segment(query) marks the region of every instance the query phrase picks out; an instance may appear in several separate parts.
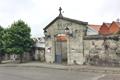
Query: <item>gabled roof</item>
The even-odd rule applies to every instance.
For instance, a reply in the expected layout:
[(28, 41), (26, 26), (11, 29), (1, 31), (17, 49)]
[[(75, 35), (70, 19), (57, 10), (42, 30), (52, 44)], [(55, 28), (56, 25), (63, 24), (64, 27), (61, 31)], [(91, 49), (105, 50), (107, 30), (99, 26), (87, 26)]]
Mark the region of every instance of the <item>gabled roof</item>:
[(104, 27), (104, 24), (108, 29), (110, 27), (111, 23), (103, 23), (100, 28), (99, 30), (101, 30), (102, 27)]
[(90, 24), (87, 26), (93, 29), (97, 32), (99, 32), (99, 30), (101, 26), (102, 25), (96, 25)]
[(115, 22), (118, 26), (119, 28), (120, 26), (120, 22)]
[(103, 23), (100, 28), (99, 33), (100, 34), (105, 36), (109, 35), (109, 30), (111, 23)]
[(113, 21), (110, 26), (111, 28), (113, 24), (116, 24), (119, 28), (120, 26), (120, 22), (117, 22)]
[(104, 24), (108, 27), (110, 27), (111, 23), (102, 23)]
[(89, 22), (85, 22), (73, 19), (65, 17), (59, 15), (58, 17), (57, 17), (44, 28), (43, 30), (45, 30), (55, 22), (56, 20), (61, 19), (68, 21), (69, 21), (79, 24), (87, 25), (88, 23)]

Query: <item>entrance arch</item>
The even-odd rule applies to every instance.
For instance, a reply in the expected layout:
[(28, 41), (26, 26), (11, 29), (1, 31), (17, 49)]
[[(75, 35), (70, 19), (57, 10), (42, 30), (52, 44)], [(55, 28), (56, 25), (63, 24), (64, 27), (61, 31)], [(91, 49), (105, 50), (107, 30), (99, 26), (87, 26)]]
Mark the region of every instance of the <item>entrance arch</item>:
[(63, 63), (67, 63), (67, 38), (65, 34), (59, 34), (56, 36), (55, 47), (55, 62), (60, 64)]

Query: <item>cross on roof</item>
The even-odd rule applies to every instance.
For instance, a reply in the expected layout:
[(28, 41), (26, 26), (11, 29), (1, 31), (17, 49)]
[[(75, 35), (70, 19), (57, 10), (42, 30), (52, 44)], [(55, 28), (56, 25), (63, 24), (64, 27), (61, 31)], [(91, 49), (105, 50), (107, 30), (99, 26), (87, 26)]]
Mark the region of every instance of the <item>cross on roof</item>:
[(63, 8), (59, 7), (59, 17), (63, 18), (61, 17), (63, 17), (62, 14), (62, 9)]
[(62, 8), (60, 6), (59, 9), (60, 14), (61, 14)]

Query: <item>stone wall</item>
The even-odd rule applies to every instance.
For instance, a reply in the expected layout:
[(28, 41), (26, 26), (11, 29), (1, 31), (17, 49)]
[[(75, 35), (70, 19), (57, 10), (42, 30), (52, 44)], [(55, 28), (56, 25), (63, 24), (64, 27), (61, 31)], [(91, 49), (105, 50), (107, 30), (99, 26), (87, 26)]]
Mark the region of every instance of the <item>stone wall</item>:
[(120, 41), (118, 37), (119, 36), (113, 35), (115, 36), (111, 35), (113, 36), (106, 36), (108, 37), (100, 36), (87, 36), (83, 39), (85, 39), (84, 42), (84, 49), (85, 63), (88, 64), (94, 65), (107, 66), (120, 66)]
[(69, 46), (68, 51), (68, 64), (83, 64), (84, 63), (83, 52), (83, 37), (82, 36), (78, 36), (77, 34), (77, 38), (71, 37), (69, 37), (68, 44), (68, 48)]
[(43, 62), (45, 61), (45, 56), (44, 49), (36, 49), (35, 51), (34, 58), (35, 56), (35, 60)]

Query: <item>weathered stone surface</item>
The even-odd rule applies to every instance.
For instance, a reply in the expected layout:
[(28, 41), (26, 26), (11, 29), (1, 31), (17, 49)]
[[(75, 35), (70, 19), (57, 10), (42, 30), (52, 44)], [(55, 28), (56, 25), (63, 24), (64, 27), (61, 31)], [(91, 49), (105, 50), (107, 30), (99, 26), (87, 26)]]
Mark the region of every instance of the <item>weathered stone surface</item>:
[[(56, 58), (55, 56), (58, 49), (56, 49), (56, 45), (57, 47), (56, 43), (57, 41), (56, 36), (60, 34), (65, 34), (67, 39), (66, 44), (67, 42), (67, 50), (65, 51), (63, 51), (64, 49), (62, 51), (62, 52), (66, 52), (67, 56), (67, 64), (82, 64), (84, 63), (83, 48), (84, 50), (83, 45), (84, 47), (83, 41), (83, 37), (85, 33), (84, 30), (85, 30), (87, 26), (82, 24), (81, 25), (73, 22), (61, 19), (59, 19), (53, 23), (47, 30), (48, 34), (52, 37), (46, 39), (46, 44), (45, 42), (46, 46), (45, 51), (45, 56), (46, 62), (51, 63), (55, 62)], [(69, 36), (68, 34), (66, 35), (65, 30), (66, 27), (68, 27), (70, 31)], [(62, 55), (64, 55), (63, 53)]]
[(86, 64), (98, 65), (109, 66), (119, 66), (120, 64), (120, 59), (119, 52), (120, 54), (120, 49), (119, 44), (120, 46), (120, 42), (119, 40), (115, 40), (113, 36), (111, 39), (94, 39), (96, 38), (92, 39), (85, 39), (85, 44), (84, 49), (85, 47), (84, 51), (85, 49), (84, 53), (85, 51), (85, 58), (86, 60), (85, 59)]

